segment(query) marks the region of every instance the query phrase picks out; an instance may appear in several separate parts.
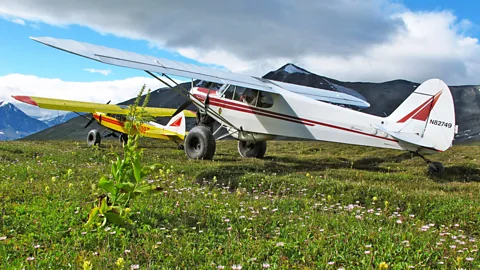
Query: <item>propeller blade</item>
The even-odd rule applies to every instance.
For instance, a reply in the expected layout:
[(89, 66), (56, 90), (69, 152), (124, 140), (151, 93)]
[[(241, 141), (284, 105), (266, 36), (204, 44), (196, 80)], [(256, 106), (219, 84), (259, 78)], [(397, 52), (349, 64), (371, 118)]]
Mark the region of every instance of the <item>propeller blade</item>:
[(91, 126), (92, 122), (96, 119), (92, 116), (88, 123), (86, 124), (84, 128), (87, 128), (90, 124)]
[(191, 102), (193, 101), (189, 100), (184, 103), (176, 110), (172, 116), (172, 118), (184, 110), (191, 104), (193, 103)]

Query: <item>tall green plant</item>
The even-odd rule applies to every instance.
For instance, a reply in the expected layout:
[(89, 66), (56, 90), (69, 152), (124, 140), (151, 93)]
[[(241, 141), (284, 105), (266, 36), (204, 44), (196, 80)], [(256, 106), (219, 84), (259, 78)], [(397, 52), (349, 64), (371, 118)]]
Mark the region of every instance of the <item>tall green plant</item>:
[(143, 150), (139, 149), (138, 142), (141, 135), (140, 131), (140, 126), (151, 118), (144, 109), (148, 103), (150, 95), (149, 89), (140, 107), (139, 104), (145, 90), (145, 84), (138, 95), (133, 105), (131, 105), (125, 126), (128, 133), (128, 140), (123, 149), (123, 158), (116, 154), (116, 160), (111, 162), (111, 178), (102, 176), (98, 182), (98, 186), (105, 194), (101, 195), (93, 208), (90, 212), (86, 226), (103, 226), (108, 222), (120, 225), (126, 225), (130, 223), (129, 214), (129, 207), (132, 200), (138, 196), (148, 194), (158, 189), (149, 184), (144, 180), (146, 176), (152, 172), (158, 165), (147, 166), (143, 166), (141, 162), (143, 154)]

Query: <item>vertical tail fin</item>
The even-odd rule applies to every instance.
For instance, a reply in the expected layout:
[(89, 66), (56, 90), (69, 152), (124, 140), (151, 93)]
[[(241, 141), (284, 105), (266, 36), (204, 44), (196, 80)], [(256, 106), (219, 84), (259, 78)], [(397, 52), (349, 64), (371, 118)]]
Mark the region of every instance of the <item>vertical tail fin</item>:
[(172, 117), (168, 123), (165, 127), (165, 129), (176, 133), (184, 139), (186, 132), (186, 124), (184, 112), (183, 111)]
[(452, 144), (455, 132), (455, 115), (453, 99), (450, 91), (448, 87), (442, 80), (436, 79), (431, 79), (421, 84), (392, 114), (386, 118), (386, 129), (391, 132), (393, 136), (406, 142), (423, 146), (430, 146), (438, 151), (446, 151)]

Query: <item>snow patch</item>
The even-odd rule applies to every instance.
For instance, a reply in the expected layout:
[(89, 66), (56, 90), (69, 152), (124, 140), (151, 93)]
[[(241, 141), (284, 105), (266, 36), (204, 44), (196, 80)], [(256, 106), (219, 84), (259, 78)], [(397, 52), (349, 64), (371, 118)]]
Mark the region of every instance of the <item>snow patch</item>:
[(295, 66), (291, 64), (288, 64), (284, 69), (285, 72), (290, 73), (297, 73), (310, 74), (310, 73), (300, 69)]

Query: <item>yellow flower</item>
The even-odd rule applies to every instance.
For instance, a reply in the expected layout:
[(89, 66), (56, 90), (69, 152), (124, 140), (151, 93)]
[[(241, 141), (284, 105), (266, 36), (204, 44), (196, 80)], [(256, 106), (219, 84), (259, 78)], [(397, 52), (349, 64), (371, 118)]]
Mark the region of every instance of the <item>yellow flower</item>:
[(382, 269), (380, 270), (384, 269), (388, 269), (389, 266), (388, 265), (386, 262), (381, 262), (379, 265), (379, 269)]
[(120, 258), (119, 257), (115, 263), (117, 267), (118, 266), (119, 268), (123, 268), (123, 267), (125, 263), (124, 259), (121, 257)]
[(306, 177), (310, 177), (310, 173), (306, 173)]
[(388, 201), (385, 201), (385, 208), (387, 208), (389, 203)]
[(90, 261), (84, 261), (83, 266), (83, 270), (92, 270), (92, 265)]
[(54, 175), (51, 180), (52, 182), (56, 182), (56, 177)]
[(378, 198), (375, 196), (371, 199), (374, 201), (377, 201)]

